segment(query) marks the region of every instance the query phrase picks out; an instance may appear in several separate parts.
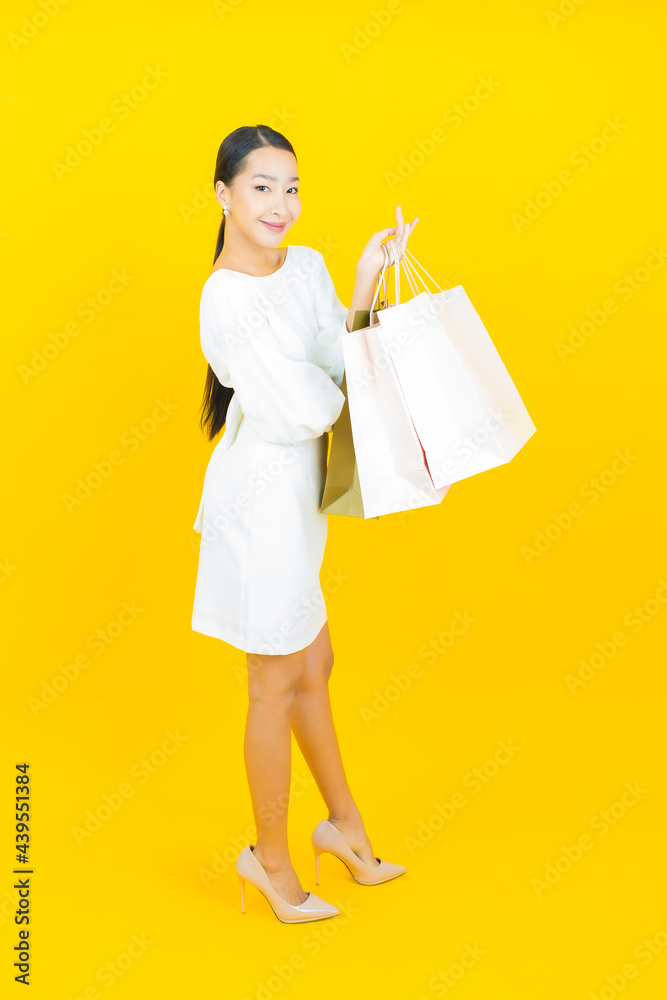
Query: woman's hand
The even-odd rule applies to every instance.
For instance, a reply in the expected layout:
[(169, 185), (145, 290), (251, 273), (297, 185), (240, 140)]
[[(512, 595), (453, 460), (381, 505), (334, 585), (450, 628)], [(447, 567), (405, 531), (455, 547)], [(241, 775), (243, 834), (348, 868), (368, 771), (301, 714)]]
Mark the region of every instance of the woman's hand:
[[(366, 245), (357, 264), (357, 270), (372, 272), (376, 274), (382, 269), (388, 256), (388, 267), (395, 263), (397, 256), (399, 260), (403, 257), (406, 244), (418, 221), (419, 217), (415, 217), (411, 223), (404, 223), (400, 204), (396, 209), (397, 225), (380, 231), (374, 234)], [(394, 236), (385, 244), (386, 256), (383, 247), (383, 240), (390, 236)]]

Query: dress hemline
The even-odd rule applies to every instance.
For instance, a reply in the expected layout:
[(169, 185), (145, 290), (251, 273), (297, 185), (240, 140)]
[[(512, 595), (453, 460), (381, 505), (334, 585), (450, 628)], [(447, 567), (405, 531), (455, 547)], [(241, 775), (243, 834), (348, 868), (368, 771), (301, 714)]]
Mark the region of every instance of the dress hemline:
[[(237, 633), (233, 635), (231, 630), (223, 633), (218, 623), (213, 624), (198, 617), (193, 617), (191, 621), (192, 630), (211, 637), (216, 638), (246, 653), (259, 653), (266, 655), (266, 641), (260, 644), (265, 648), (248, 648), (249, 644), (255, 647), (255, 643), (250, 644)], [(304, 649), (315, 639), (328, 619), (326, 609), (322, 608), (323, 614), (315, 622), (316, 628), (307, 640), (299, 639), (299, 645), (293, 646), (288, 643), (289, 648), (282, 647), (276, 651), (276, 655), (287, 655)], [(295, 640), (290, 636), (293, 645)]]

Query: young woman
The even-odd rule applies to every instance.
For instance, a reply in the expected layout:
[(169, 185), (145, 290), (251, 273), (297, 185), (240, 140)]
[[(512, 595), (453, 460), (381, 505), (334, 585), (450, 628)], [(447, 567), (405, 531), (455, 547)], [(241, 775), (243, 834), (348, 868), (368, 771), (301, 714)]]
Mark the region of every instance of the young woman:
[(341, 337), (352, 325), (356, 310), (369, 310), (386, 252), (392, 265), (401, 256), (418, 218), (406, 225), (397, 206), (396, 225), (375, 233), (363, 249), (356, 267), (356, 280), (349, 311), (338, 299), (322, 253), (302, 245), (277, 246), (301, 215), (297, 158), (288, 139), (265, 125), (239, 127), (225, 138), (219, 149), (214, 179), (216, 199), (224, 210), (212, 271), (204, 284), (200, 304), (201, 347), (209, 364), (200, 423), (212, 440), (225, 424), (225, 433), (211, 454), (195, 526), (202, 535), (191, 628), (232, 644), (247, 654), (249, 705), (243, 750), (257, 833), (257, 844), (244, 847), (237, 859), (244, 913), (244, 882), (249, 881), (264, 894), (280, 921), (293, 923), (335, 916), (340, 910), (303, 888), (290, 861), (287, 832), (292, 730), (330, 813), (311, 835), (319, 884), (319, 855), (326, 850), (341, 859), (360, 884), (384, 882), (406, 872), (405, 867), (376, 858), (345, 776), (333, 720), (327, 684), (334, 660), (319, 576), (327, 533), (327, 515), (319, 511), (326, 472), (328, 436), (345, 402), (340, 387), (344, 372)]

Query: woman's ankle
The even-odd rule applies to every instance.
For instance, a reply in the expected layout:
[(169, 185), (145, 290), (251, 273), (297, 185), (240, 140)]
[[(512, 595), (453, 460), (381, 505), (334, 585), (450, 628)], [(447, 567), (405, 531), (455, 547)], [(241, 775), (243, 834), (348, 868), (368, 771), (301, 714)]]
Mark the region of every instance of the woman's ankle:
[(363, 829), (364, 825), (362, 817), (358, 810), (354, 810), (343, 814), (337, 815), (329, 815), (327, 820), (335, 826), (351, 829)]
[(252, 847), (252, 852), (265, 870), (273, 873), (292, 869), (292, 864), (289, 855), (282, 852), (271, 851), (270, 849), (265, 849), (258, 843)]

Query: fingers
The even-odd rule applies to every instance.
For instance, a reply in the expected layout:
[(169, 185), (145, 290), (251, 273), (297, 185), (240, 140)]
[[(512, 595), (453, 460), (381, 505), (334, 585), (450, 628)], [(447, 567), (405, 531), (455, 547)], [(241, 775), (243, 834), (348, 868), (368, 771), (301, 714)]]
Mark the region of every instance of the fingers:
[[(407, 242), (415, 227), (420, 217), (415, 217), (410, 223), (406, 223), (403, 217), (401, 206), (397, 204), (396, 209), (397, 226), (389, 227), (374, 234), (374, 239), (378, 239), (381, 246), (385, 246), (390, 253), (390, 258), (389, 263), (392, 264), (402, 259)], [(387, 237), (394, 237), (388, 241), (385, 245), (382, 241)]]
[(413, 221), (406, 226), (404, 233), (403, 239), (401, 245), (403, 251), (405, 250), (407, 243), (408, 239), (412, 234), (416, 225), (419, 220), (419, 217), (415, 217)]
[(399, 204), (396, 208), (397, 228), (397, 238), (400, 242), (403, 237), (405, 226), (401, 207)]
[(396, 208), (396, 213), (398, 226), (396, 228), (396, 236), (394, 242), (398, 250), (400, 250), (400, 257), (402, 257), (409, 237), (412, 233), (420, 217), (415, 217), (411, 222), (406, 224), (403, 218), (401, 206), (399, 204)]

